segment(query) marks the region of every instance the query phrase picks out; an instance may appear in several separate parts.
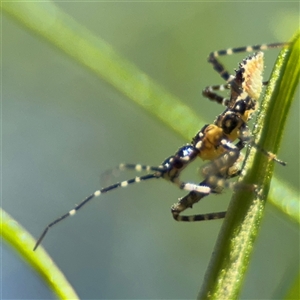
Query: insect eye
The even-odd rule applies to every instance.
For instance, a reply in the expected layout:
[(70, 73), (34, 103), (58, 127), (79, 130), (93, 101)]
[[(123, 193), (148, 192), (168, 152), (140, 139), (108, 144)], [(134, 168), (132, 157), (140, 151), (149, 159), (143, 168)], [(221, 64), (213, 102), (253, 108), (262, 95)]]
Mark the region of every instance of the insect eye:
[(233, 108), (233, 111), (237, 112), (243, 115), (245, 112), (247, 108), (247, 104), (246, 104), (245, 100), (239, 100), (241, 101), (237, 101), (237, 102)]

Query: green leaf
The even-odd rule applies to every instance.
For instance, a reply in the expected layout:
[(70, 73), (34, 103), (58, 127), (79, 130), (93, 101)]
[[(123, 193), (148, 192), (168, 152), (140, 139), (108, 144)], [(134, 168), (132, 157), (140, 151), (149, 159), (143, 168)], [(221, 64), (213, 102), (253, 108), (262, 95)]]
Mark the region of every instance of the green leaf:
[(35, 239), (7, 213), (1, 209), (0, 210), (1, 236), (17, 251), (19, 255), (23, 257), (25, 261), (33, 267), (49, 285), (59, 298), (64, 299), (79, 299), (79, 298), (74, 290), (63, 274), (49, 256), (46, 251), (41, 248), (35, 252), (32, 250), (35, 243)]
[(300, 299), (300, 274), (299, 272), (294, 281), (290, 287), (290, 290), (289, 288), (288, 292), (284, 298), (284, 299), (289, 300), (296, 299)]

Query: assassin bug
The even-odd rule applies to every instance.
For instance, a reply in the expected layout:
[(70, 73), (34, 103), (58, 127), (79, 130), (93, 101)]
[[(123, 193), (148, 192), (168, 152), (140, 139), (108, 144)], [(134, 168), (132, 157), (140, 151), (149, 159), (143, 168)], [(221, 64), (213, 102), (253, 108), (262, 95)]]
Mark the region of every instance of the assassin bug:
[[(214, 156), (212, 161), (208, 166), (206, 172), (204, 167), (202, 172), (206, 179), (198, 185), (208, 185), (212, 188), (211, 192), (218, 192), (222, 187), (230, 186), (234, 187), (234, 184), (230, 184), (225, 180), (237, 176), (241, 173), (236, 164), (241, 158), (241, 151), (247, 144), (255, 147), (271, 159), (282, 165), (286, 165), (286, 163), (276, 158), (275, 155), (261, 148), (254, 142), (248, 127), (247, 122), (256, 110), (258, 105), (257, 101), (261, 93), (262, 87), (269, 82), (262, 82), (263, 60), (263, 52), (256, 53), (243, 60), (239, 67), (235, 72), (235, 76), (229, 74), (229, 73), (217, 59), (218, 56), (227, 55), (243, 52), (252, 52), (258, 50), (263, 50), (287, 46), (289, 43), (276, 43), (236, 48), (211, 52), (208, 58), (213, 67), (227, 83), (223, 85), (208, 86), (203, 91), (203, 95), (209, 99), (227, 107), (224, 112), (215, 119), (214, 124), (218, 127), (213, 127), (215, 140), (214, 145), (222, 154)], [(187, 216), (180, 216), (179, 214), (186, 209), (191, 207), (208, 194), (198, 192), (194, 190), (174, 204), (171, 209), (174, 218), (178, 221), (202, 221), (203, 215)], [(223, 212), (204, 215), (207, 219), (223, 218), (227, 212)], [(226, 89), (230, 90), (230, 99), (219, 96), (215, 91), (222, 91)], [(236, 139), (240, 141), (235, 145), (230, 143)], [(198, 137), (201, 141), (201, 130)], [(218, 141), (218, 137), (223, 135), (222, 139), (221, 137)], [(227, 145), (227, 149), (221, 144)], [(212, 150), (209, 154), (213, 155)], [(197, 140), (197, 136), (193, 139)], [(213, 187), (218, 189), (215, 191)]]
[[(227, 179), (240, 175), (240, 170), (238, 165), (242, 158), (241, 150), (248, 144), (259, 149), (272, 160), (285, 166), (285, 162), (278, 160), (275, 155), (266, 151), (255, 144), (250, 133), (247, 123), (257, 108), (257, 101), (261, 93), (262, 87), (266, 83), (262, 82), (263, 60), (263, 53), (259, 52), (252, 55), (243, 60), (240, 64), (234, 75), (230, 75), (219, 61), (218, 57), (235, 53), (246, 52), (282, 47), (289, 44), (283, 43), (272, 44), (235, 48), (213, 52), (208, 56), (208, 61), (226, 82), (226, 84), (206, 87), (202, 93), (205, 97), (227, 107), (225, 111), (218, 116), (212, 124), (205, 125), (194, 137), (190, 143), (181, 147), (171, 156), (166, 159), (158, 166), (151, 166), (136, 164), (120, 164), (118, 170), (131, 169), (138, 171), (148, 171), (153, 173), (116, 183), (96, 191), (85, 199), (71, 210), (46, 226), (36, 243), (34, 250), (38, 247), (50, 228), (64, 219), (73, 215), (86, 204), (94, 198), (113, 190), (146, 180), (162, 178), (175, 184), (181, 189), (189, 191), (189, 193), (172, 206), (171, 211), (174, 219), (178, 221), (198, 221), (224, 218), (227, 212), (221, 212), (187, 216), (183, 216), (179, 214), (211, 193), (220, 193), (224, 187), (235, 187), (235, 183), (230, 183)], [(194, 184), (180, 180), (180, 173), (198, 157), (211, 162), (202, 168), (204, 179), (200, 184)], [(215, 92), (225, 90), (229, 90), (229, 99), (220, 96)], [(238, 139), (237, 145), (232, 143)]]

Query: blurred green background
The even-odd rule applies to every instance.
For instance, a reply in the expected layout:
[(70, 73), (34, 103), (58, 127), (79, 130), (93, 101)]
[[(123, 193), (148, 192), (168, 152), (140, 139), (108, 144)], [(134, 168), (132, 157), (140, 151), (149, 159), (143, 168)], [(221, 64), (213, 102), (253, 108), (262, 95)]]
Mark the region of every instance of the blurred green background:
[[(88, 195), (106, 184), (100, 177), (102, 172), (123, 162), (157, 165), (184, 143), (188, 142), (177, 135), (155, 118), (131, 102), (108, 84), (100, 80), (66, 56), (4, 15), (2, 19), (2, 82), (3, 208), (37, 238), (48, 223), (69, 210)], [(222, 221), (187, 224), (174, 222), (170, 213), (170, 206), (184, 193), (162, 180), (139, 184), (107, 194), (90, 204), (78, 214), (52, 229), (42, 244), (66, 276), (82, 299), (195, 299), (210, 258)], [(207, 122), (211, 122), (224, 108), (203, 98), (200, 91), (207, 85), (224, 83), (205, 60), (209, 52), (230, 47), (289, 40), (299, 25), (299, 3), (254, 2), (250, 3), (192, 3), (100, 2), (86, 3), (56, 2), (55, 4), (95, 34), (108, 42), (124, 57), (133, 63), (173, 94), (180, 98)], [(273, 299), (282, 297), (299, 268), (299, 241), (298, 228), (268, 204), (266, 213), (241, 298), (246, 299)], [(42, 280), (5, 245), (3, 245), (2, 260), (2, 299), (51, 299), (55, 297)], [(283, 179), (299, 191), (299, 92), (292, 108), (279, 156), (289, 163), (287, 167), (276, 166), (276, 176)], [(211, 212), (226, 209), (231, 195), (227, 190), (224, 195), (207, 197), (190, 212)], [(267, 80), (278, 51), (272, 49), (266, 53), (265, 79)], [(199, 160), (184, 174), (184, 178), (198, 182), (197, 168), (202, 165)], [(221, 59), (229, 70), (233, 70), (245, 54)], [(128, 172), (112, 182), (136, 176)], [(205, 124), (200, 123), (195, 132)]]

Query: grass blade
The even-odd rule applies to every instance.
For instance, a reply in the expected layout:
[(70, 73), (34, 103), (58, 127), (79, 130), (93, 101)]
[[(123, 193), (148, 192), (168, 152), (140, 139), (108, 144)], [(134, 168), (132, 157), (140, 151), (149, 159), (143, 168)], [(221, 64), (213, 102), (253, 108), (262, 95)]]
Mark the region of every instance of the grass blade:
[(23, 257), (25, 261), (29, 264), (36, 270), (52, 289), (55, 294), (61, 299), (79, 299), (79, 298), (68, 281), (56, 265), (48, 255), (46, 251), (42, 248), (37, 252), (33, 252), (32, 248), (35, 242), (34, 238), (8, 214), (0, 208), (1, 236), (16, 250), (19, 255)]

